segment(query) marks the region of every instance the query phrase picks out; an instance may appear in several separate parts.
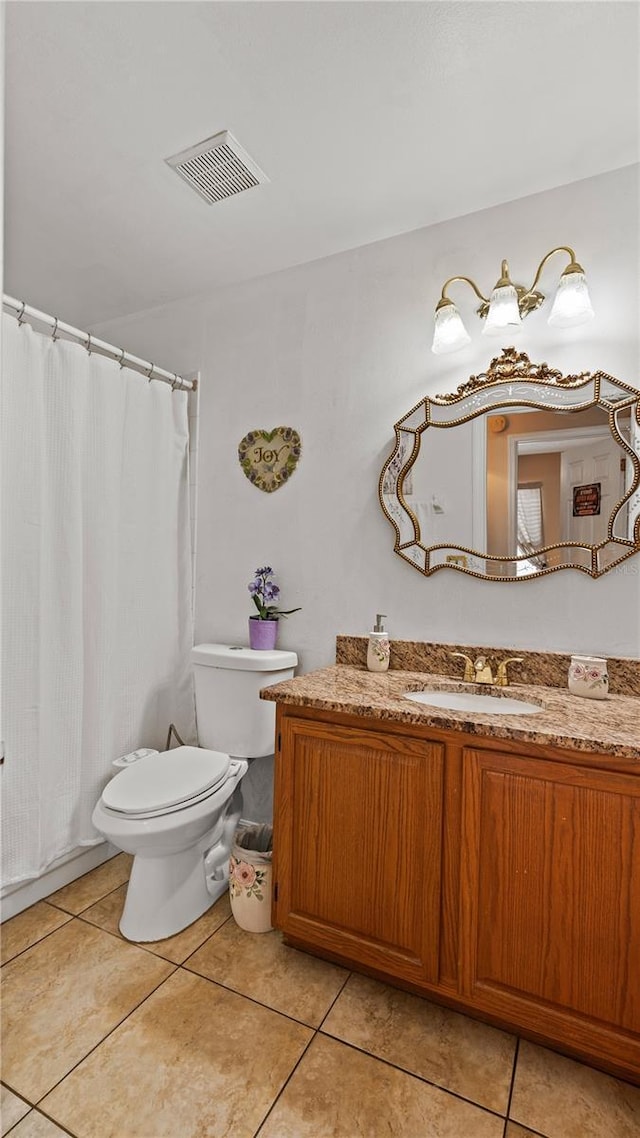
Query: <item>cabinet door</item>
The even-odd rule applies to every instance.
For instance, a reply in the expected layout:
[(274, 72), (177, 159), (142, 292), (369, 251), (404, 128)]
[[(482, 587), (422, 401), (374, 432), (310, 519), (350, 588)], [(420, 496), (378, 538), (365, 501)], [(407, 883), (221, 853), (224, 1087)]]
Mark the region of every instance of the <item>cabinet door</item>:
[(275, 877), (278, 887), (274, 910), (278, 927), (297, 940), (415, 982), (437, 981), (438, 972), (443, 766), (443, 746), (408, 737), (283, 718), (281, 752), (276, 758)]
[(614, 1060), (621, 1047), (633, 1071), (639, 1063), (640, 999), (640, 777), (531, 758), (510, 756), (477, 748), (464, 751), (464, 779), (461, 928), (462, 993), (477, 1005), (539, 1031), (552, 1031), (578, 1049), (587, 1045)]

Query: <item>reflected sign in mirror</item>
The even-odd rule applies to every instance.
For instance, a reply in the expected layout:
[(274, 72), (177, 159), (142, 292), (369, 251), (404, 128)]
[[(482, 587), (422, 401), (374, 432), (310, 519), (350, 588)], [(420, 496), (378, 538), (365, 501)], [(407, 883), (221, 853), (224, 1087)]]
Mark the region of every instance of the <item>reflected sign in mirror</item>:
[(514, 580), (545, 575), (562, 568), (576, 568), (596, 578), (640, 549), (640, 392), (603, 372), (566, 376), (544, 364), (533, 365), (525, 354), (507, 347), (482, 375), (470, 377), (455, 393), (426, 398), (395, 425), (396, 444), (381, 473), (379, 487), (381, 505), (395, 532), (395, 551), (426, 576), (445, 566), (493, 580)]

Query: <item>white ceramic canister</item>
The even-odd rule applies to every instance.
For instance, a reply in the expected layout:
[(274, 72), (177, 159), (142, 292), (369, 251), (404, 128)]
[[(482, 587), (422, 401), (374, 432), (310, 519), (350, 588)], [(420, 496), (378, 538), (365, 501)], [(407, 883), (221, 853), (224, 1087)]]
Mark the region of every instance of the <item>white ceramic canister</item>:
[(241, 847), (235, 840), (232, 846), (229, 868), (229, 892), (232, 914), (239, 927), (246, 931), (256, 933), (271, 931), (272, 865), (272, 850), (262, 851)]
[(607, 659), (599, 657), (572, 655), (568, 675), (568, 686), (571, 693), (578, 696), (595, 699), (603, 699), (607, 697), (609, 688), (608, 682)]

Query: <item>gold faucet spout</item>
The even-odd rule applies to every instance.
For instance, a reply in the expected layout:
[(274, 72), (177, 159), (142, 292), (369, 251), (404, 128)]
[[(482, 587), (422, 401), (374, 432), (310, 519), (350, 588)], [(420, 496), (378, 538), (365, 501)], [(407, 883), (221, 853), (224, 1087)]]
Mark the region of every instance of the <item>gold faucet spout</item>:
[(460, 652), (455, 652), (448, 654), (453, 658), (460, 658), (465, 661), (464, 680), (466, 682), (475, 682), (474, 664), (470, 657)]
[(499, 663), (495, 680), (496, 686), (504, 687), (508, 685), (509, 679), (508, 681), (507, 666), (511, 663), (516, 663), (523, 662), (523, 657), (512, 657), (506, 659)]

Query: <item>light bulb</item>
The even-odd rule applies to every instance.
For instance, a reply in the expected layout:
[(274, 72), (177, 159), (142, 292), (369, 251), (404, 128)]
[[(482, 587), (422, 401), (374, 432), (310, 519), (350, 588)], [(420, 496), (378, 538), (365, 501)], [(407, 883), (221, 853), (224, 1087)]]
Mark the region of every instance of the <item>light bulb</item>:
[(594, 318), (594, 313), (591, 303), (584, 273), (579, 271), (564, 271), (560, 279), (548, 321), (549, 325), (563, 327), (576, 326), (587, 322)]
[(466, 330), (457, 307), (450, 301), (439, 305), (436, 309), (434, 321), (434, 334), (431, 352), (437, 354), (443, 354), (456, 351), (470, 343), (471, 339)]
[(482, 334), (498, 334), (505, 329), (513, 331), (519, 328), (522, 322), (519, 310), (517, 290), (512, 284), (497, 285), (491, 294), (488, 312)]

